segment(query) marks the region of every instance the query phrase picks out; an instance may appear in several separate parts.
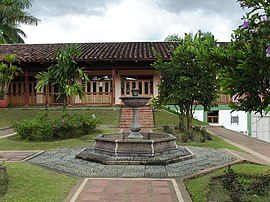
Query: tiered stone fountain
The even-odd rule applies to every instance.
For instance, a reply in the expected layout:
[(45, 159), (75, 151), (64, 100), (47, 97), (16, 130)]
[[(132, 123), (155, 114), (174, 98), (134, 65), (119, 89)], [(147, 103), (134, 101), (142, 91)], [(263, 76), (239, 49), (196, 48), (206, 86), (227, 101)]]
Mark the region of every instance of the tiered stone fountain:
[(133, 113), (133, 119), (130, 127), (131, 133), (103, 134), (95, 138), (95, 146), (88, 148), (86, 148), (75, 156), (78, 158), (101, 163), (108, 164), (166, 164), (182, 160), (188, 159), (193, 157), (193, 154), (186, 148), (177, 146), (175, 142), (176, 138), (172, 134), (160, 133), (140, 132), (141, 128), (138, 117), (138, 109), (146, 105), (151, 97), (146, 97), (138, 96), (139, 91), (135, 89), (132, 90), (132, 96), (124, 97), (119, 97), (127, 107), (132, 107)]

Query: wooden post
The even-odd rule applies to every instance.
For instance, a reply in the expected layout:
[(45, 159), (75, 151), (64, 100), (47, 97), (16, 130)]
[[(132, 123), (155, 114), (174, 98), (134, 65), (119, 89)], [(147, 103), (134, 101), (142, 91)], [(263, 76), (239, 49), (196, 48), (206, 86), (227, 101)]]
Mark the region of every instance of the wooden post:
[(112, 96), (112, 102), (111, 102), (113, 107), (114, 105), (115, 107), (115, 76), (116, 72), (114, 68), (112, 70), (112, 89), (111, 96), (112, 94), (111, 98)]
[(28, 76), (29, 78), (29, 72), (27, 67), (24, 71), (24, 75), (25, 81), (24, 87), (25, 93), (24, 91), (25, 103), (24, 101), (26, 107), (27, 106), (29, 105), (29, 81)]

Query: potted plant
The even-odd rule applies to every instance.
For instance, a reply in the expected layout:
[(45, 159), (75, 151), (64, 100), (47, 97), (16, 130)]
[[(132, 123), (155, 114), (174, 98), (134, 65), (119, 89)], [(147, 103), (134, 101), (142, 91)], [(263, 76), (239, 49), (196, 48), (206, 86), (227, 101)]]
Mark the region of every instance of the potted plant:
[(17, 62), (17, 55), (15, 54), (7, 54), (1, 59), (0, 66), (0, 108), (5, 108), (8, 106), (7, 97), (7, 93), (11, 82), (14, 78), (14, 76), (18, 74), (22, 70), (17, 66), (13, 65), (13, 63)]

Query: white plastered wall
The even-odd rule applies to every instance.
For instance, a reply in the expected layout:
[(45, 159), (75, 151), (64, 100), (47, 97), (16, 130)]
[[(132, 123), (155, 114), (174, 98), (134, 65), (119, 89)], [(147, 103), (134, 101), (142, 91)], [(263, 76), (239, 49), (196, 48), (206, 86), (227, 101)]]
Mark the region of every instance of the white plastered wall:
[(204, 120), (204, 110), (195, 110), (194, 115), (193, 113), (193, 118), (197, 119), (198, 120), (203, 122)]
[[(210, 124), (213, 125), (217, 125), (222, 126), (228, 129), (232, 130), (246, 134), (247, 134), (248, 128), (248, 114), (245, 112), (241, 111), (235, 112), (237, 111), (232, 112), (231, 110), (219, 110), (219, 123), (217, 124)], [(237, 116), (239, 117), (239, 121), (237, 125), (237, 123), (231, 123), (231, 116)]]

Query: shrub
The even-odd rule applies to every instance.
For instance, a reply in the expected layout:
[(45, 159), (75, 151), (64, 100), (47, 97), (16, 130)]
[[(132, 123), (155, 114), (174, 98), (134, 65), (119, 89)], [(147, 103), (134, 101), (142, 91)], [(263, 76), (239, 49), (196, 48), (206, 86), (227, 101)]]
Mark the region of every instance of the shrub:
[(205, 128), (201, 128), (201, 131), (200, 132), (203, 138), (207, 140), (213, 140), (212, 136), (207, 132)]
[(186, 134), (182, 134), (181, 137), (181, 142), (185, 143), (189, 141), (189, 139), (187, 135)]
[(245, 190), (243, 186), (238, 179), (239, 175), (233, 171), (233, 170), (229, 165), (228, 168), (225, 172), (224, 176), (222, 178), (222, 183), (224, 188), (229, 191), (231, 200), (234, 202), (237, 202), (242, 201), (242, 198), (245, 193)]
[(190, 141), (194, 141), (194, 139), (195, 137), (193, 132), (191, 131), (186, 131), (185, 133)]
[(96, 126), (100, 123), (100, 119), (97, 119), (91, 115), (87, 113), (79, 113), (65, 114), (64, 116), (55, 118), (50, 118), (46, 113), (42, 113), (37, 115), (34, 119), (20, 121), (16, 122), (13, 126), (16, 131), (20, 137), (24, 140), (35, 141), (45, 141), (58, 140), (72, 138), (77, 137), (91, 133), (95, 130)]
[(248, 189), (248, 191), (252, 193), (260, 196), (267, 195), (269, 193), (270, 189), (270, 173), (265, 174), (267, 175), (261, 175), (260, 177), (254, 178), (256, 179), (255, 183), (252, 184)]
[(51, 124), (49, 121), (45, 121), (38, 119), (32, 119), (30, 120), (24, 120), (16, 122), (15, 122), (13, 126), (18, 135), (24, 140), (35, 141), (43, 141), (41, 140), (48, 141), (53, 140), (53, 129)]
[(8, 186), (8, 175), (6, 169), (3, 165), (0, 164), (0, 198), (3, 197), (7, 190)]
[(163, 132), (165, 133), (174, 134), (174, 132), (172, 128), (169, 128), (171, 127), (166, 125), (164, 126), (163, 127)]

